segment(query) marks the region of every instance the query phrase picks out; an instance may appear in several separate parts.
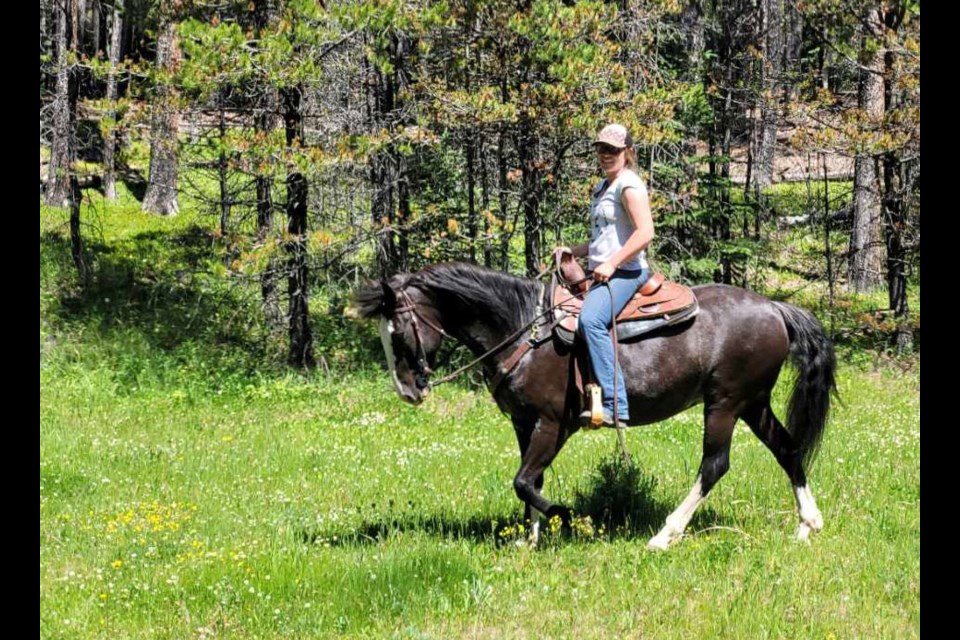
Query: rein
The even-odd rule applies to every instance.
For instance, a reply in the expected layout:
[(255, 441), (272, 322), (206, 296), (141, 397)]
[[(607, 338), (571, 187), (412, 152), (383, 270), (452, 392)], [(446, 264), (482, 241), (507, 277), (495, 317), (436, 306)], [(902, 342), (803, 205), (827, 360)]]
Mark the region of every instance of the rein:
[[(467, 364), (448, 375), (435, 381), (427, 381), (430, 388), (452, 381), (490, 356), (504, 349), (542, 318), (564, 304), (558, 303), (538, 313), (528, 322), (512, 333), (499, 343)], [(418, 355), (425, 355), (418, 323), (418, 319), (444, 337), (454, 339), (448, 333), (421, 314), (405, 290), (400, 290), (400, 295), (404, 304), (393, 311), (397, 313), (410, 312), (413, 316), (413, 327), (417, 343)], [(495, 376), (491, 385), (491, 391), (495, 392), (502, 380), (513, 368), (527, 351), (540, 346), (543, 342), (538, 342), (535, 331), (531, 339), (522, 344), (504, 361), (512, 364), (503, 367)], [(434, 372), (427, 365), (425, 357), (420, 357), (422, 373), (426, 376)], [(588, 280), (590, 275), (569, 284), (574, 286)], [(545, 287), (541, 281), (539, 298), (542, 302)], [(548, 268), (536, 276), (537, 280), (550, 271)]]
[[(423, 376), (426, 382), (425, 386), (431, 388), (452, 381), (490, 356), (502, 350), (536, 323), (543, 317), (561, 306), (564, 302), (557, 303), (538, 313), (528, 322), (512, 333), (499, 343), (464, 366), (436, 381), (429, 380), (428, 376), (433, 373), (426, 360), (418, 320), (422, 322), (446, 338), (453, 339), (445, 330), (421, 314), (407, 292), (401, 289), (400, 296), (404, 304), (396, 309), (393, 313), (411, 313), (418, 353), (419, 375)], [(620, 368), (619, 359), (619, 348), (616, 331), (616, 315), (611, 292), (612, 340), (613, 340), (615, 373), (614, 378), (613, 419), (623, 461), (628, 467), (632, 465), (632, 460), (626, 448), (624, 425), (620, 423), (617, 393), (618, 379), (615, 371)], [(502, 364), (490, 383), (490, 393), (495, 394), (501, 383), (519, 362), (527, 352), (542, 345), (546, 340), (538, 341), (536, 329), (529, 339), (519, 346)], [(590, 274), (578, 280), (566, 283), (571, 289), (590, 279)], [(542, 302), (544, 295), (544, 285), (541, 280), (538, 299)], [(561, 321), (557, 320), (546, 332), (548, 336), (553, 329)], [(551, 270), (543, 270), (536, 278), (538, 280)], [(578, 297), (585, 296), (586, 292), (572, 294)]]

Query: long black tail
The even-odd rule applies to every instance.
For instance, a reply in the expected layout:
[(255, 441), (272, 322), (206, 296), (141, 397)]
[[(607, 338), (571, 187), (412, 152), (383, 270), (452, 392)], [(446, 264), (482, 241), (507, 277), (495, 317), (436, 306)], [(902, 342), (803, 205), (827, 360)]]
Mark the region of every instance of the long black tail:
[(786, 303), (774, 302), (784, 319), (789, 334), (791, 362), (798, 368), (798, 374), (789, 402), (787, 419), (788, 427), (801, 458), (804, 469), (808, 468), (816, 457), (829, 414), (832, 395), (837, 393), (835, 377), (836, 361), (833, 345), (827, 337), (820, 323), (810, 312)]

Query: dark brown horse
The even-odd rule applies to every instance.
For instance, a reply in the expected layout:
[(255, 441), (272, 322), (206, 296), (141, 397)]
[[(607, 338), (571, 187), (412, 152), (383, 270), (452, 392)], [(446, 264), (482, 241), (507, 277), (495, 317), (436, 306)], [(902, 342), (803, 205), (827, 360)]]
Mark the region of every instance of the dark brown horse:
[[(770, 450), (791, 479), (798, 507), (800, 540), (823, 527), (823, 520), (807, 484), (805, 471), (814, 456), (827, 421), (835, 371), (834, 351), (819, 322), (807, 311), (732, 286), (705, 285), (694, 288), (701, 308), (693, 321), (654, 332), (639, 341), (620, 345), (619, 356), (629, 398), (630, 427), (660, 421), (703, 401), (704, 405), (703, 454), (698, 476), (690, 493), (647, 546), (662, 550), (681, 536), (698, 505), (728, 469), (731, 438), (737, 419), (743, 419)], [(365, 318), (379, 317), (388, 364), (397, 392), (407, 401), (419, 405), (429, 390), (435, 355), (444, 335), (458, 341), (480, 356), (519, 331), (518, 337), (482, 361), (488, 379), (494, 379), (517, 348), (532, 337), (521, 329), (542, 311), (542, 288), (537, 281), (519, 278), (469, 264), (454, 263), (433, 266), (416, 273), (398, 275), (365, 288), (357, 296), (358, 310)], [(495, 402), (511, 417), (521, 451), (521, 466), (513, 481), (517, 495), (525, 504), (535, 537), (540, 513), (569, 522), (569, 509), (542, 496), (543, 474), (571, 435), (577, 431), (582, 399), (573, 381), (571, 355), (551, 340), (527, 352), (494, 389)], [(770, 404), (772, 389), (789, 355), (799, 372), (788, 408), (788, 430), (776, 418)], [(542, 336), (546, 321), (535, 323)]]

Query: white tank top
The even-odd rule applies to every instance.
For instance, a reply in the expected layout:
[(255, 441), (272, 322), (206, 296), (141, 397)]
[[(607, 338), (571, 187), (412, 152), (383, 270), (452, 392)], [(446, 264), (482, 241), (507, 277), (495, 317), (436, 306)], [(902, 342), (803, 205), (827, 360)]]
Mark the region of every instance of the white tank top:
[[(590, 208), (591, 241), (589, 245), (589, 269), (592, 270), (609, 260), (622, 248), (635, 229), (633, 222), (623, 206), (621, 196), (625, 188), (637, 188), (642, 195), (647, 196), (647, 189), (640, 177), (630, 169), (624, 168), (618, 176), (602, 195), (598, 195), (607, 183), (606, 179), (600, 182), (594, 190)], [(628, 270), (637, 270), (649, 267), (644, 250), (635, 256), (621, 263), (618, 268)]]

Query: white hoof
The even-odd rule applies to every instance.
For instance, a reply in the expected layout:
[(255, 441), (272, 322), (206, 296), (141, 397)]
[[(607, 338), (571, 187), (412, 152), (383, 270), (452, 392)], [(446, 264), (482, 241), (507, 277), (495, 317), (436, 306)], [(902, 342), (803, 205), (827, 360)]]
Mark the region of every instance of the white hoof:
[(651, 539), (646, 546), (647, 550), (654, 551), (665, 551), (669, 548), (669, 543), (661, 540)]
[(665, 551), (681, 537), (679, 534), (675, 535), (661, 531), (656, 536), (649, 540), (646, 546), (647, 549), (653, 551)]
[(798, 541), (808, 542), (811, 534), (822, 530), (824, 525), (822, 516), (818, 510), (812, 514), (801, 519), (797, 532), (796, 537)]
[(800, 523), (797, 533), (797, 540), (807, 540), (811, 532), (818, 532), (823, 529), (824, 524), (822, 515), (815, 502), (809, 487), (805, 486), (799, 486), (794, 488), (797, 501)]
[(805, 523), (810, 527), (813, 531), (818, 532), (822, 530), (824, 526), (824, 523), (822, 515), (818, 510), (810, 517), (804, 518)]

